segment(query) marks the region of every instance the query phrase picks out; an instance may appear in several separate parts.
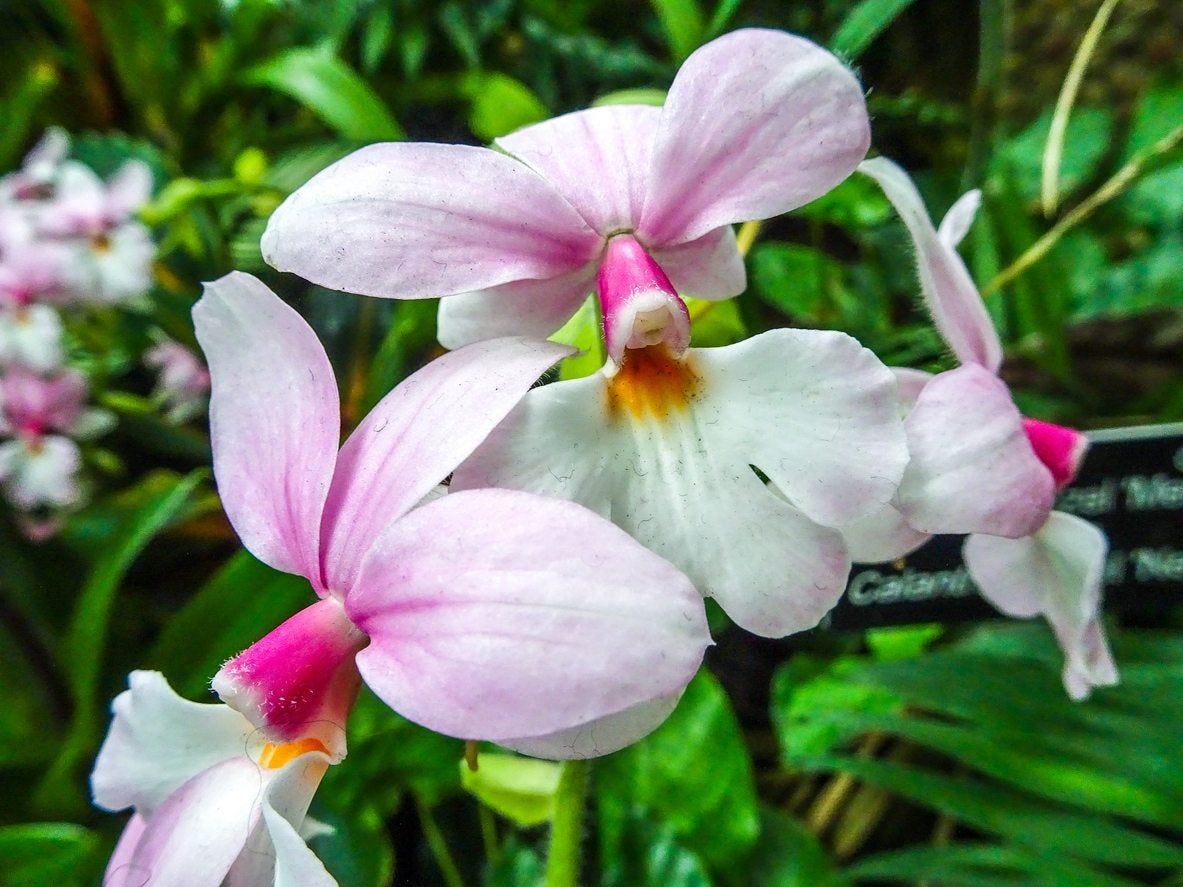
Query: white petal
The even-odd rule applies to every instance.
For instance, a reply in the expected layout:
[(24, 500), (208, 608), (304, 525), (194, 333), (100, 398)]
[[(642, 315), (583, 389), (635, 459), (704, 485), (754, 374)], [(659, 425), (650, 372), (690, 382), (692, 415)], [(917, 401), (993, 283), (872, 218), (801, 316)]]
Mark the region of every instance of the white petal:
[(95, 803), (109, 811), (133, 807), (143, 815), (150, 815), (165, 799), (189, 779), (220, 762), (245, 753), (255, 728), (240, 714), (221, 704), (197, 704), (177, 696), (160, 672), (134, 671), (129, 676), (129, 689), (118, 696), (111, 707), (115, 716), (99, 753), (91, 779)]
[(653, 731), (665, 721), (675, 708), (682, 694), (680, 692), (666, 697), (639, 704), (623, 711), (571, 729), (543, 736), (498, 741), (500, 745), (533, 757), (555, 760), (582, 759), (598, 757), (618, 750), (636, 742)]
[(1042, 614), (1049, 622), (1065, 657), (1064, 684), (1070, 695), (1077, 700), (1086, 697), (1094, 686), (1108, 686), (1117, 683), (1117, 674), (1099, 621), (1105, 559), (1109, 544), (1100, 529), (1078, 517), (1062, 512), (1052, 512), (1045, 525), (1032, 535), (1016, 539), (979, 535), (970, 536), (963, 547), (966, 566), (985, 598), (1008, 615), (1022, 618)]
[(892, 504), (888, 504), (850, 524), (840, 529), (854, 563), (879, 563), (896, 560), (914, 551), (930, 539), (931, 535), (915, 530)]
[(80, 497), (77, 474), (81, 466), (81, 455), (76, 443), (68, 438), (56, 435), (46, 435), (31, 443), (13, 440), (0, 445), (4, 452), (0, 459), (0, 477), (4, 478), (7, 495), (15, 505), (26, 510), (42, 506), (64, 507), (76, 504)]

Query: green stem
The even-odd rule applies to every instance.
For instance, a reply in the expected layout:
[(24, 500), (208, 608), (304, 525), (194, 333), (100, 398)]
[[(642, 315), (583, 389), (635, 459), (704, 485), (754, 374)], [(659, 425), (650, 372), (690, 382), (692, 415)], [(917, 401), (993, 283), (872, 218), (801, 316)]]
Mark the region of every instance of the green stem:
[(448, 847), (446, 840), (427, 803), (416, 794), (415, 802), (423, 834), (446, 884), (450, 887), (464, 887), (464, 883), (455, 860)]
[(563, 763), (558, 787), (546, 871), (546, 887), (578, 887), (579, 879), (583, 822), (589, 783), (590, 762), (585, 760), (570, 760)]

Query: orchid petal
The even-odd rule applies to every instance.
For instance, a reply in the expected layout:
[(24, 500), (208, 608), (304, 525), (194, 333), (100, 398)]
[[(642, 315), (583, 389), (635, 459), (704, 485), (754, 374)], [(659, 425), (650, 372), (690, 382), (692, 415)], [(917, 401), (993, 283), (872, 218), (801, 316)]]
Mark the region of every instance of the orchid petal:
[(327, 583), (338, 595), (347, 595), (355, 582), (369, 548), (385, 528), (408, 511), (466, 458), (550, 366), (573, 351), (564, 345), (518, 338), (506, 338), (477, 343), (439, 358), (403, 381), (370, 412), (342, 447), (324, 513), (324, 570)]
[(919, 397), (923, 389), (933, 377), (933, 373), (905, 367), (892, 367), (891, 369), (897, 384), (897, 392), (902, 414), (906, 416)]
[(1039, 461), (1023, 429), (1022, 420), (1004, 383), (980, 366), (971, 364), (935, 376), (925, 387), (905, 422), (911, 457), (897, 496), (896, 506), (914, 528), (927, 533), (985, 533), (1013, 538), (1031, 533), (1043, 524), (1052, 506), (1056, 487), (1051, 474)]
[(149, 873), (150, 883), (180, 887), (219, 887), (244, 847), (260, 816), (261, 771), (254, 762), (242, 756), (224, 761), (192, 778), (170, 796), (151, 816), (129, 864), (129, 870)]
[(1014, 540), (975, 534), (967, 539), (964, 548), (965, 564), (985, 598), (1006, 614), (1022, 618), (1043, 614), (1049, 622), (1065, 657), (1063, 680), (1068, 694), (1078, 701), (1088, 696), (1093, 687), (1115, 685), (1119, 679), (1099, 620), (1105, 561), (1108, 545), (1103, 532), (1085, 520), (1063, 512), (1052, 512), (1044, 525), (1035, 534)]
[(371, 645), (358, 654), (358, 665), (368, 685), (397, 712), (436, 731), (460, 737), (499, 740), (566, 730), (682, 690), (693, 676), (710, 641), (701, 599), (684, 575), (606, 521), (573, 504), (505, 490), (453, 493), (409, 514), (387, 531), (371, 552), (346, 607), (356, 624), (371, 637)]
[(133, 807), (142, 815), (150, 815), (166, 798), (192, 777), (228, 758), (243, 755), (254, 728), (242, 715), (224, 705), (195, 703), (178, 696), (159, 672), (133, 670), (128, 679), (130, 689), (120, 694), (111, 706), (115, 717), (99, 752), (90, 782), (96, 805), (112, 811)]
[(636, 236), (652, 248), (693, 240), (720, 226), (780, 215), (823, 195), (852, 173), (870, 145), (869, 124), (862, 90), (854, 76), (830, 53), (805, 39), (773, 30), (747, 29), (730, 33), (701, 47), (688, 58), (676, 76), (664, 106), (654, 149), (647, 196)]
[(562, 327), (578, 310), (594, 287), (596, 269), (595, 265), (585, 265), (565, 275), (545, 280), (522, 280), (479, 291), (461, 294), (440, 300), (438, 319), (438, 340), (444, 348), (454, 349), (482, 340), (513, 335), (545, 339)]
[[(908, 230), (916, 247), (919, 277), (926, 305), (939, 332), (963, 364), (977, 364), (996, 374), (1002, 359), (1002, 346), (980, 295), (964, 263), (951, 244), (945, 242), (934, 229), (919, 193), (905, 171), (890, 160), (880, 157), (859, 164), (859, 170), (876, 181), (892, 203)], [(957, 212), (945, 229), (948, 241), (969, 226), (963, 215), (970, 207), (969, 203), (959, 203)]]
[(947, 212), (939, 225), (937, 233), (939, 239), (949, 250), (955, 250), (965, 237), (973, 223), (981, 205), (981, 190), (974, 189), (962, 195)]
[(886, 504), (851, 524), (842, 527), (841, 532), (854, 563), (880, 563), (892, 561), (910, 554), (929, 540), (932, 535), (915, 530), (892, 504)]
[(652, 255), (668, 276), (680, 294), (713, 300), (730, 298), (743, 292), (746, 287), (746, 271), (733, 228), (724, 226), (689, 242), (653, 250)]
[(132, 815), (126, 824), (105, 869), (102, 883), (103, 887), (142, 887), (150, 882), (150, 872), (142, 871), (131, 866), (135, 851), (147, 826), (147, 822), (143, 816), (137, 813)]
[(150, 200), (153, 184), (153, 176), (150, 168), (144, 161), (133, 159), (123, 163), (107, 182), (107, 208), (108, 220), (114, 224), (123, 222)]
[(339, 398), (331, 366), (320, 342), (301, 316), (254, 277), (235, 272), (205, 286), (205, 293), (193, 310), (195, 328), (211, 373), (210, 421), (215, 473), (226, 514), (246, 547), (263, 562), (279, 570), (302, 575), (320, 587), (319, 542), (321, 516), (333, 471), (340, 434)]
[(292, 825), (265, 803), (263, 813), (275, 850), (274, 887), (336, 887), (338, 882), (329, 874), (324, 865), (303, 840)]
[(662, 112), (654, 106), (613, 105), (574, 112), (527, 127), (496, 141), (497, 146), (524, 162), (546, 179), (581, 215), (590, 227), (603, 236), (633, 229), (639, 221), (644, 200), (652, 150)]
[(842, 527), (890, 501), (909, 459), (894, 375), (868, 350), (846, 334), (826, 331), (777, 329), (755, 336), (730, 347), (694, 351), (703, 387), (717, 410), (717, 421), (704, 424), (703, 433), (715, 448), (725, 445), (743, 453), (748, 461), (770, 478), (796, 508), (816, 522), (829, 527)]
[[(840, 597), (850, 567), (840, 535), (813, 522), (756, 476), (747, 437), (734, 438), (723, 419), (731, 393), (718, 389), (704, 372), (701, 387), (685, 407), (673, 404), (659, 414), (645, 413), (643, 401), (616, 406), (619, 380), (608, 381), (600, 374), (532, 390), (523, 402), (454, 475), (452, 490), (491, 486), (509, 487), (576, 501), (608, 517), (643, 544), (681, 568), (705, 595), (715, 597), (737, 624), (762, 635), (779, 636), (814, 626)], [(691, 349), (685, 366), (700, 370), (710, 350)], [(754, 402), (746, 398), (735, 410)], [(622, 373), (630, 372), (627, 358)]]
[(564, 274), (589, 262), (602, 240), (545, 180), (522, 163), (488, 149), (456, 145), (393, 143), (368, 146), (331, 165), (290, 196), (273, 214), (262, 239), (262, 253), (270, 265), (331, 288), (379, 297), (416, 298), (443, 296), (489, 288), (515, 280), (547, 278)]
[(572, 728), (543, 736), (502, 740), (498, 744), (527, 755), (553, 760), (586, 759), (605, 755), (630, 745), (645, 737), (663, 723), (675, 709), (683, 692), (679, 691), (668, 696), (635, 705), (621, 712)]
[(32, 442), (19, 439), (0, 442), (0, 480), (4, 481), (6, 493), (11, 503), (20, 509), (29, 510), (42, 506), (68, 507), (77, 503), (81, 495), (77, 475), (81, 467), (81, 452), (74, 441), (58, 435), (45, 435)]

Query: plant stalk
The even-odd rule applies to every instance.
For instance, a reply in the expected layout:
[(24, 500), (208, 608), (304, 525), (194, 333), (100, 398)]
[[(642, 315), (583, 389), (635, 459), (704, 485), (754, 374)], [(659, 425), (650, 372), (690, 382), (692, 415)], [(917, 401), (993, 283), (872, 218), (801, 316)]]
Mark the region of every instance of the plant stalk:
[(555, 813), (551, 828), (551, 835), (546, 870), (546, 887), (578, 887), (579, 881), (583, 824), (589, 785), (590, 762), (586, 760), (570, 760), (563, 763), (556, 798)]

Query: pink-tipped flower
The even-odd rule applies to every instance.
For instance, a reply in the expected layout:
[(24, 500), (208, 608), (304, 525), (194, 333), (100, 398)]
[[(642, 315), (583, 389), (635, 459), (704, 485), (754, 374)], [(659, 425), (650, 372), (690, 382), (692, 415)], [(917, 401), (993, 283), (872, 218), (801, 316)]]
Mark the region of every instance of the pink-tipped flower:
[(178, 342), (165, 338), (145, 354), (144, 363), (158, 372), (155, 396), (164, 408), (170, 421), (183, 422), (203, 412), (207, 406), (210, 387), (209, 371), (196, 354)]
[[(1042, 614), (1048, 620), (1065, 655), (1064, 685), (1074, 699), (1084, 698), (1093, 686), (1112, 685), (1117, 677), (1100, 622), (1101, 593), (1107, 544), (1100, 530), (1079, 518), (1051, 510), (1056, 491), (1073, 480), (1088, 443), (1084, 435), (1073, 429), (1023, 418), (997, 373), (1002, 359), (1001, 344), (978, 291), (955, 248), (971, 224), (980, 199), (976, 191), (966, 195), (952, 207), (938, 230), (933, 228), (915, 185), (901, 168), (883, 157), (861, 163), (860, 170), (878, 182), (908, 228), (916, 247), (922, 294), (936, 326), (962, 366), (929, 378), (914, 397), (905, 422), (912, 458), (894, 504), (901, 520), (922, 533), (970, 533), (963, 549), (967, 568), (985, 597), (1006, 614), (1026, 617)], [(886, 515), (879, 529), (885, 534), (898, 529)]]
[(129, 676), (129, 688), (113, 702), (114, 719), (97, 758), (91, 781), (95, 803), (111, 812), (130, 808), (134, 811), (107, 866), (102, 883), (108, 887), (139, 887), (150, 884), (192, 887), (300, 885), (304, 887), (332, 887), (336, 882), (305, 843), (308, 806), (332, 759), (324, 744), (312, 736), (281, 744), (269, 742), (242, 714), (222, 704), (197, 704), (177, 696), (158, 672), (136, 671)]
[(869, 145), (869, 125), (861, 86), (834, 56), (805, 39), (772, 30), (748, 29), (722, 36), (692, 53), (675, 77), (663, 108), (620, 105), (580, 111), (534, 125), (497, 140), (498, 151), (458, 145), (395, 143), (365, 147), (325, 170), (292, 195), (272, 216), (262, 242), (263, 255), (273, 265), (334, 289), (398, 299), (445, 296), (440, 309), (439, 339), (447, 348), (502, 334), (551, 335), (576, 311), (591, 291), (614, 238), (627, 235), (658, 263), (678, 291), (716, 300), (741, 293), (746, 279), (731, 224), (783, 214), (827, 192), (851, 173)]
[(693, 675), (709, 642), (702, 602), (685, 576), (607, 522), (578, 506), (517, 492), (487, 489), (446, 495), (416, 507), (488, 434), (546, 369), (570, 350), (550, 343), (508, 338), (480, 343), (441, 357), (403, 382), (374, 408), (338, 451), (340, 416), (337, 389), (325, 351), (301, 317), (253, 277), (233, 273), (210, 285), (194, 310), (197, 335), (209, 362), (213, 385), (210, 412), (215, 471), (225, 510), (247, 548), (276, 569), (306, 576), (322, 600), (225, 665), (214, 686), (275, 741), (288, 741), (318, 723), (339, 723), (354, 667), (381, 698), (406, 717), (446, 734), (523, 745), (540, 755), (571, 756), (607, 753), (655, 728)]

